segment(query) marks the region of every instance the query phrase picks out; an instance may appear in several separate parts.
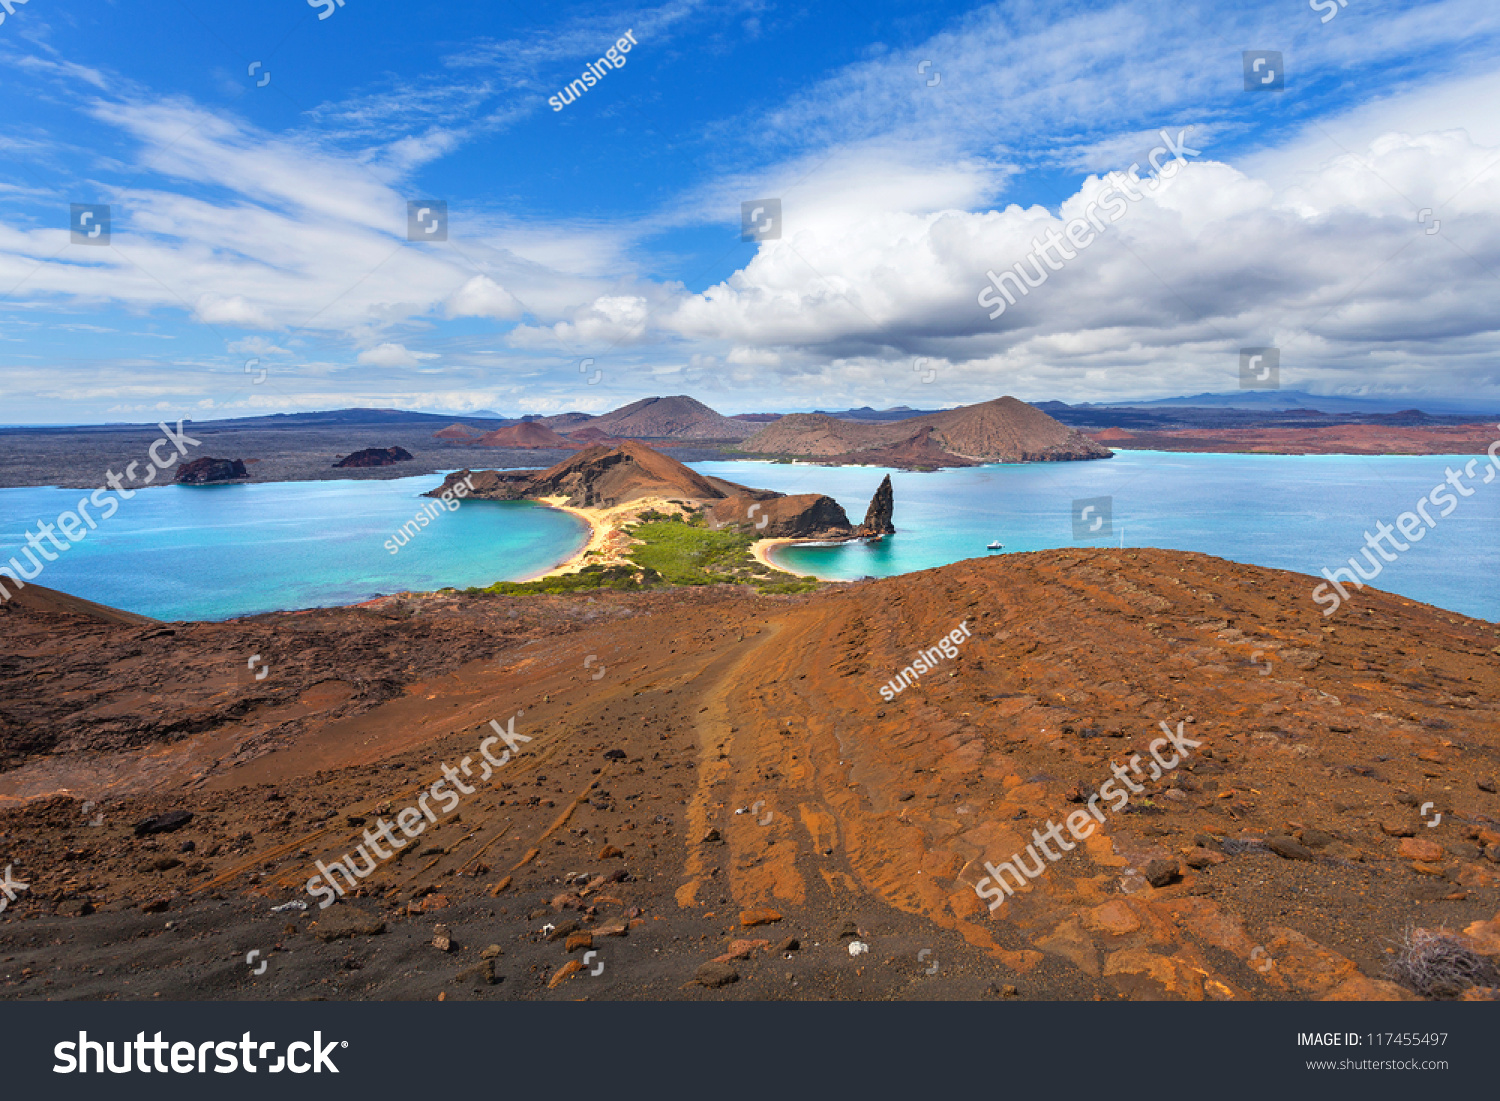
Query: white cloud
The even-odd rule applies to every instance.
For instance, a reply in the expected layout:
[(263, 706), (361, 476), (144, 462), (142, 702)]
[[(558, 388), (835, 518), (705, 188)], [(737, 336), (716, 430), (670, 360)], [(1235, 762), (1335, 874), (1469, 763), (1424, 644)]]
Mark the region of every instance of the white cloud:
[(467, 282), (445, 303), (445, 315), (450, 318), (465, 317), (476, 317), (509, 320), (519, 317), (523, 311), (521, 306), (510, 293), (487, 276), (477, 275)]
[(420, 366), (424, 361), (440, 358), (436, 353), (412, 352), (401, 344), (388, 342), (358, 353), (357, 362), (362, 365), (391, 368), (412, 367)]

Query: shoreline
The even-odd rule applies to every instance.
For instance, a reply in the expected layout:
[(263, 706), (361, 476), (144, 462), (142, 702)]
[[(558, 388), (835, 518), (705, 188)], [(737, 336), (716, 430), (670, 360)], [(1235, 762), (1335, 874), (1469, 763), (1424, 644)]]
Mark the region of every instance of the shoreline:
[(749, 548), (751, 554), (756, 561), (769, 568), (800, 579), (803, 575), (798, 574), (779, 565), (771, 559), (770, 552), (779, 547), (797, 544), (806, 541), (800, 539), (788, 537), (760, 539)]
[[(546, 571), (519, 580), (528, 582), (580, 572), (586, 565), (595, 564), (606, 566), (629, 564), (628, 551), (638, 542), (622, 530), (629, 524), (636, 522), (641, 514), (650, 511), (681, 512), (665, 498), (643, 498), (610, 508), (589, 508), (567, 505), (564, 497), (532, 498), (535, 504), (569, 513), (582, 521), (589, 527), (589, 538), (578, 551)], [(768, 568), (795, 578), (802, 576), (774, 562), (768, 553), (776, 547), (804, 542), (798, 538), (782, 537), (757, 540), (748, 550), (753, 558)]]

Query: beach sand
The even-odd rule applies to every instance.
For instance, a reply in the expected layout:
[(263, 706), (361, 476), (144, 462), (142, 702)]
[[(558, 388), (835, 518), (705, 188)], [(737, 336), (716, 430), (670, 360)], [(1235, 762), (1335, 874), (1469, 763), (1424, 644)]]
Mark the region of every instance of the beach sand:
[[(586, 544), (575, 554), (550, 570), (525, 579), (531, 581), (578, 572), (587, 565), (615, 566), (631, 564), (627, 553), (639, 542), (624, 532), (624, 528), (638, 521), (641, 514), (652, 511), (681, 515), (684, 511), (679, 504), (660, 497), (641, 498), (613, 508), (586, 508), (567, 505), (564, 497), (535, 498), (536, 502), (568, 513), (589, 524), (590, 536)], [(770, 559), (768, 551), (778, 546), (792, 544), (802, 541), (790, 538), (759, 539), (749, 550), (756, 560), (771, 569), (793, 576), (800, 576), (780, 566)]]

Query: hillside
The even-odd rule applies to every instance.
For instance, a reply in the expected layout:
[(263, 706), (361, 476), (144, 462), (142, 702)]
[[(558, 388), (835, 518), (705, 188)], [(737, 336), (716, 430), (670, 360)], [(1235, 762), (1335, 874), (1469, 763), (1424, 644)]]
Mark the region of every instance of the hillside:
[[(703, 508), (713, 528), (736, 528), (766, 537), (833, 539), (854, 538), (859, 532), (837, 502), (823, 494), (784, 495), (706, 476), (638, 441), (627, 441), (616, 447), (593, 446), (545, 470), (461, 471), (448, 475), (443, 484), (426, 495), (439, 496), (465, 480), (473, 485), (472, 497), (491, 500), (558, 499), (571, 508), (617, 511), (633, 502), (668, 502), (694, 509)], [(626, 517), (612, 515), (609, 526), (620, 526)]]
[(477, 438), (474, 442), (477, 446), (501, 448), (532, 449), (556, 449), (576, 448), (582, 445), (561, 435), (557, 432), (536, 422), (523, 422), (494, 430)]
[[(276, 962), (248, 991), (260, 998), (469, 999), (978, 999), (1007, 993), (1022, 1001), (1415, 999), (1388, 976), (1392, 947), (1409, 927), (1449, 930), (1499, 960), (1496, 626), (1366, 588), (1331, 630), (1305, 595), (1311, 578), (1183, 552), (1103, 548), (1011, 555), (782, 598), (730, 586), (535, 598), (406, 593), (347, 608), (163, 627), (88, 623), (23, 606), (5, 613), (11, 656), (0, 668), (1, 795), (36, 801), (0, 811), (17, 876), (34, 884), (7, 908), (12, 997), (119, 997), (122, 951), (134, 986), (172, 1000), (220, 996), (228, 961), (275, 934)], [(308, 898), (307, 882), (469, 756), (475, 792), (331, 908), (268, 914), (269, 907)], [(1081, 814), (1117, 770), (1133, 780), (1127, 800), (1096, 800), (1102, 820), (991, 913), (981, 896), (989, 871)], [(889, 702), (877, 690), (961, 623), (966, 641)], [(481, 778), (477, 746), (510, 718), (525, 741), (498, 775)], [(543, 923), (591, 937), (608, 969), (591, 978)], [(1165, 774), (1146, 775), (1162, 722), (1193, 745)], [(194, 817), (153, 851), (131, 825), (172, 809)], [(263, 681), (243, 675), (247, 654), (264, 654), (274, 673)], [(435, 922), (455, 931), (453, 954), (432, 948)], [(864, 962), (849, 958), (852, 937), (871, 946)]]
[(650, 439), (741, 440), (756, 431), (756, 425), (721, 415), (697, 400), (684, 395), (643, 399), (591, 420), (588, 425), (617, 437)]
[(741, 448), (752, 454), (813, 457), (827, 461), (858, 462), (863, 453), (876, 453), (867, 459), (904, 466), (965, 465), (965, 461), (996, 462), (1070, 461), (1109, 458), (1113, 452), (1032, 406), (1009, 396), (984, 403), (913, 417), (890, 423), (858, 423), (820, 414), (796, 414), (784, 417), (746, 439)]

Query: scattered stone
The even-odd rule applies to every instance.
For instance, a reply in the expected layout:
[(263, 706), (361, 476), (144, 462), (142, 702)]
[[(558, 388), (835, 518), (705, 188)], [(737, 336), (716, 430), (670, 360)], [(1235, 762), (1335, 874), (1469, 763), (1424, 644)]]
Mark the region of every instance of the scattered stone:
[(138, 870), (143, 873), (163, 872), (182, 865), (182, 861), (175, 857), (166, 857), (155, 860), (144, 862), (139, 866)]
[(766, 908), (753, 908), (740, 912), (740, 922), (742, 927), (747, 928), (778, 922), (782, 920), (782, 916), (779, 912)]
[(565, 950), (570, 953), (581, 949), (590, 949), (593, 945), (593, 935), (586, 930), (569, 934), (565, 943)]
[(562, 966), (551, 978), (548, 983), (548, 989), (554, 989), (573, 975), (585, 969), (580, 959), (572, 959)]
[(795, 937), (789, 937), (780, 944), (777, 948), (777, 953), (785, 953), (800, 950), (800, 941)]
[(435, 928), (432, 946), (447, 953), (454, 948), (447, 924), (438, 924)]
[(720, 833), (716, 828), (711, 828), (704, 836), (702, 840), (703, 844), (718, 843), (722, 841)]
[(854, 921), (846, 921), (843, 925), (838, 935), (839, 939), (850, 937), (857, 937), (861, 935), (861, 932)]
[(488, 957), (482, 957), (477, 963), (459, 972), (453, 981), (461, 983), (471, 983), (475, 985), (494, 985), (497, 981), (494, 971), (493, 959)]
[(1399, 845), (1398, 854), (1405, 859), (1430, 863), (1441, 861), (1444, 855), (1444, 848), (1439, 844), (1429, 840), (1414, 837), (1403, 840)]
[(480, 956), (481, 959), (493, 959), (503, 954), (501, 947), (499, 945), (491, 944), (481, 951)]
[(765, 940), (736, 939), (730, 943), (728, 951), (724, 954), (715, 958), (713, 962), (723, 963), (738, 960), (747, 959), (757, 951), (769, 947), (769, 942)]
[(170, 899), (166, 897), (158, 897), (142, 903), (140, 909), (145, 913), (160, 913), (166, 911), (170, 904)]
[(1380, 829), (1389, 837), (1411, 837), (1415, 835), (1415, 827), (1405, 820), (1397, 819), (1389, 819), (1381, 822)]
[(1313, 829), (1302, 830), (1300, 837), (1300, 841), (1309, 848), (1314, 849), (1325, 848), (1334, 841), (1333, 837), (1325, 832)]
[(624, 760), (627, 755), (625, 751), (621, 749), (616, 748), (606, 751), (603, 755), (606, 759), (615, 760)]
[(909, 801), (915, 798), (915, 791), (903, 791), (898, 797), (898, 801), (903, 802)]
[(598, 860), (621, 858), (625, 855), (624, 851), (613, 845), (606, 845), (598, 853), (597, 858)]
[(557, 924), (546, 934), (546, 940), (554, 942), (565, 938), (579, 929), (579, 922), (568, 919)]
[(848, 950), (851, 957), (855, 957), (869, 952), (870, 948), (868, 944), (862, 941), (854, 940), (849, 943)]
[(446, 908), (451, 904), (448, 896), (439, 893), (428, 895), (419, 900), (414, 900), (408, 904), (408, 912), (414, 914)]
[(1497, 789), (1496, 780), (1492, 777), (1476, 779), (1476, 784), (1480, 790), (1490, 793), (1496, 793)]
[(192, 821), (194, 816), (192, 812), (178, 810), (169, 812), (149, 818), (135, 825), (134, 830), (137, 839), (156, 834), (173, 832), (184, 827)]
[(1200, 848), (1192, 848), (1184, 855), (1183, 862), (1193, 869), (1200, 869), (1225, 862), (1226, 858), (1221, 854)]
[(348, 903), (331, 907), (321, 913), (310, 930), (322, 941), (329, 942), (346, 937), (378, 935), (386, 931), (386, 921), (372, 911)]
[(1176, 861), (1158, 859), (1148, 863), (1142, 873), (1147, 882), (1154, 888), (1161, 888), (1180, 881), (1182, 877)]
[(1290, 837), (1282, 836), (1275, 836), (1267, 839), (1265, 846), (1277, 855), (1289, 860), (1314, 860), (1314, 855), (1310, 849)]
[(740, 976), (737, 970), (728, 962), (710, 961), (700, 966), (695, 974), (695, 981), (701, 985), (710, 988), (718, 988), (739, 981)]
[(72, 898), (63, 900), (56, 908), (56, 913), (61, 916), (70, 917), (79, 917), (91, 915), (95, 912), (95, 908), (87, 898)]

